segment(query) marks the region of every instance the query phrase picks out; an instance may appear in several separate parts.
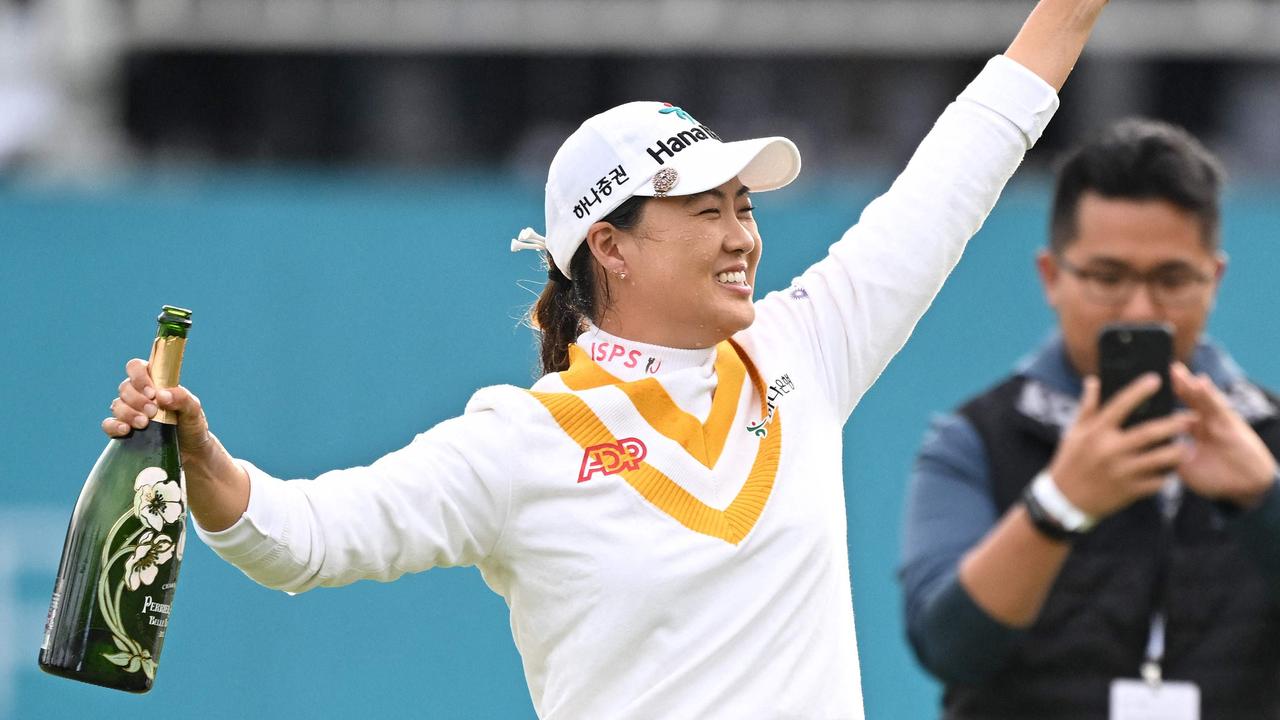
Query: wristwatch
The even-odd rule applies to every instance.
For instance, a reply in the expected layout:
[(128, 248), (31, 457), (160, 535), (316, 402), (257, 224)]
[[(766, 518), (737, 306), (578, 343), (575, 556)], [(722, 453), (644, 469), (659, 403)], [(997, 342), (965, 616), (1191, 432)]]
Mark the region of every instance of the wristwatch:
[(1041, 471), (1027, 486), (1022, 496), (1022, 501), (1034, 526), (1043, 534), (1051, 539), (1062, 542), (1071, 542), (1089, 532), (1097, 523), (1097, 519), (1076, 507), (1059, 489), (1048, 471)]

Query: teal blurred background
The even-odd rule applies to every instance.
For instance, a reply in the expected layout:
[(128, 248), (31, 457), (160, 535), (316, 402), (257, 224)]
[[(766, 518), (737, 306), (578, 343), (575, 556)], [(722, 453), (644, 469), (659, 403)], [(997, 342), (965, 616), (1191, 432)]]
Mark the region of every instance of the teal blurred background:
[[(544, 276), (533, 253), (509, 254), (508, 239), (524, 225), (542, 226), (541, 187), (500, 175), (237, 174), (151, 175), (89, 189), (0, 185), (0, 344), (3, 451), (0, 455), (0, 719), (174, 714), (199, 718), (311, 717), (533, 718), (504, 605), (471, 569), (435, 570), (387, 584), (368, 582), (291, 597), (259, 587), (197, 542), (188, 548), (157, 685), (148, 696), (130, 696), (43, 675), (34, 662), (67, 519), (85, 475), (106, 441), (98, 429), (128, 358), (146, 354), (161, 304), (182, 304), (196, 313), (182, 378), (199, 396), (225, 446), (280, 477), (306, 477), (334, 467), (365, 464), (461, 409), (475, 388), (494, 383), (528, 384), (536, 362), (532, 334), (520, 321)], [(895, 575), (905, 475), (931, 412), (945, 410), (1000, 376), (1052, 327), (1031, 263), (1044, 235), (1047, 179), (1024, 173), (1014, 182), (904, 350), (856, 410), (845, 434), (849, 543), (867, 715), (876, 720), (936, 717), (937, 687), (916, 667), (905, 642)], [(1278, 186), (1258, 183), (1234, 187), (1225, 214), (1225, 245), (1232, 259), (1210, 329), (1262, 383), (1280, 387), (1280, 340), (1273, 328)], [(756, 199), (766, 247), (758, 287), (778, 289), (820, 257), (890, 176), (838, 182), (817, 178)]]

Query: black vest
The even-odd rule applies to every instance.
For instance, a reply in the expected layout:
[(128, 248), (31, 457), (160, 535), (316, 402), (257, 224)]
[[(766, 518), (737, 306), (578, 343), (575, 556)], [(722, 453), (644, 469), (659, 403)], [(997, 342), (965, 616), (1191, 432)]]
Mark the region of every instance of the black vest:
[[(1109, 517), (1074, 545), (1037, 620), (1015, 647), (1003, 670), (981, 684), (948, 686), (944, 696), (945, 719), (1076, 720), (1108, 718), (1110, 681), (1119, 677), (1136, 678), (1145, 653), (1154, 602), (1162, 523), (1157, 500), (1151, 497)], [(1173, 526), (1173, 541), (1168, 563), (1167, 622), (1164, 678), (1197, 682), (1202, 692), (1202, 720), (1280, 720), (1280, 603), (1258, 567), (1227, 529), (1229, 509), (1186, 491)], [(1027, 483), (1049, 463), (1059, 440), (1059, 428), (1047, 417), (1065, 410), (1052, 391), (1024, 376), (1015, 376), (964, 405), (959, 411), (976, 429), (984, 444), (996, 503), (1001, 515), (1018, 500)], [(1275, 456), (1280, 450), (1280, 421), (1273, 412), (1252, 425)], [(1026, 414), (1028, 405), (1040, 409), (1040, 420)], [(1277, 405), (1274, 397), (1254, 390), (1255, 395)]]

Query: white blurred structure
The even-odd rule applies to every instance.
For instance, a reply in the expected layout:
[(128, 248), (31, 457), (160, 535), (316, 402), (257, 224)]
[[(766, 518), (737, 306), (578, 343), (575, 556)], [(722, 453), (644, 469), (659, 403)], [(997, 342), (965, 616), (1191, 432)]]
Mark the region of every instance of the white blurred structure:
[(29, 160), (47, 173), (83, 172), (112, 165), (119, 160), (124, 147), (114, 91), (121, 59), (127, 48), (121, 43), (127, 32), (119, 23), (121, 5), (109, 0), (0, 0), (0, 167)]
[[(601, 102), (620, 102), (600, 85), (623, 97), (696, 97), (708, 119), (757, 124), (769, 132), (812, 133), (831, 148), (820, 161), (835, 163), (899, 162), (961, 80), (936, 72), (998, 52), (1014, 34), (1035, 0), (0, 0), (0, 171), (18, 162), (55, 177), (118, 165), (131, 145), (152, 160), (401, 162), (410, 166), (494, 162), (545, 168), (548, 145)], [(1122, 0), (1111, 4), (1068, 91), (1076, 95), (1053, 132), (1079, 134), (1110, 118), (1132, 113), (1187, 115), (1204, 121), (1192, 128), (1247, 170), (1280, 167), (1280, 129), (1274, 121), (1280, 78), (1280, 0)], [(489, 132), (518, 139), (497, 158), (493, 144), (469, 135), (465, 119), (496, 82), (440, 61), (514, 58), (523, 61), (511, 69), (524, 78), (502, 78), (501, 89), (526, 100), (520, 126), (486, 126)], [(356, 60), (396, 59), (379, 67), (365, 66), (341, 76), (280, 71), (278, 89), (243, 73), (209, 79), (225, 58), (262, 58), (247, 73), (275, 71), (285, 58)], [(1175, 64), (1218, 64), (1203, 86), (1181, 89), (1164, 73)], [(306, 127), (337, 104), (349, 113), (318, 129)], [(601, 58), (625, 59), (603, 70), (591, 63)], [(129, 137), (124, 129), (125, 100), (143, 102), (130, 106)], [(559, 63), (523, 72), (539, 58)], [(124, 80), (140, 76), (144, 82), (124, 90)], [(197, 57), (215, 61), (207, 65), (181, 64)], [(698, 69), (715, 80), (698, 86)], [(559, 104), (560, 116), (544, 109)]]
[(43, 140), (49, 125), (59, 111), (59, 84), (55, 81), (51, 59), (45, 49), (50, 43), (35, 8), (6, 2), (0, 5), (0, 168), (15, 162)]

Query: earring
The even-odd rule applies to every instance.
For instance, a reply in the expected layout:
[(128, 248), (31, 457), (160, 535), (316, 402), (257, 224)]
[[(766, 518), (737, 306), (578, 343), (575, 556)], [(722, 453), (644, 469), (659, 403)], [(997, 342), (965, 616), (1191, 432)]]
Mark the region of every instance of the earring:
[(627, 276), (627, 272), (625, 270), (621, 270), (616, 272), (617, 275), (620, 280), (625, 280)]

